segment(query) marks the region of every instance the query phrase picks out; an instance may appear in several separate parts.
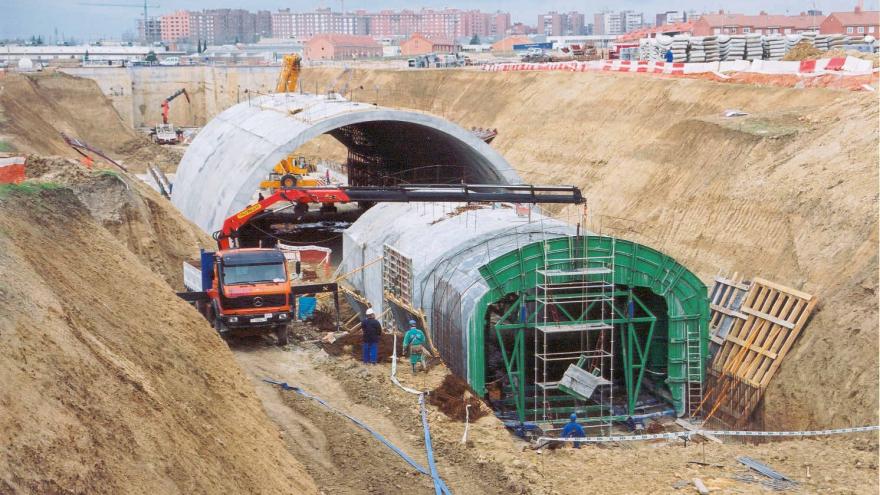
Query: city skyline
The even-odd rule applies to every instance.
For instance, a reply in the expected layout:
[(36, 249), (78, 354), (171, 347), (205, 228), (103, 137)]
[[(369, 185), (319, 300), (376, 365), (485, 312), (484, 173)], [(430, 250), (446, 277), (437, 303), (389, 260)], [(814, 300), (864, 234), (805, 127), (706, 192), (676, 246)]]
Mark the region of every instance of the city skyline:
[[(607, 9), (620, 10), (633, 10), (644, 14), (646, 22), (653, 20), (656, 13), (672, 10), (694, 10), (698, 12), (710, 12), (723, 8), (729, 12), (756, 13), (762, 10), (776, 14), (795, 14), (814, 8), (825, 12), (853, 10), (856, 0), (810, 1), (771, 0), (767, 2), (743, 1), (726, 2), (722, 5), (696, 0), (669, 1), (665, 0), (627, 1), (610, 5), (606, 2), (551, 1), (539, 2), (515, 0), (511, 2), (472, 0), (461, 5), (450, 4), (447, 0), (441, 1), (427, 0), (416, 5), (400, 0), (387, 0), (382, 3), (348, 0), (343, 3), (345, 11), (364, 10), (371, 12), (389, 9), (398, 10), (405, 9), (409, 10), (455, 8), (466, 10), (478, 9), (487, 13), (499, 10), (511, 13), (511, 21), (535, 25), (538, 15), (553, 11), (562, 13), (575, 11), (585, 14), (587, 24), (591, 22), (593, 14)], [(137, 19), (144, 17), (137, 0), (129, 0), (123, 3), (132, 3), (132, 7), (111, 7), (79, 5), (75, 2), (59, 0), (39, 0), (28, 2), (13, 0), (12, 5), (5, 7), (5, 14), (0, 21), (0, 38), (28, 38), (33, 35), (40, 35), (47, 41), (58, 41), (69, 38), (85, 41), (101, 39), (119, 39), (126, 31), (136, 35)], [(160, 8), (150, 10), (150, 16), (166, 14), (179, 10), (198, 10), (216, 8), (239, 8), (251, 11), (289, 9), (295, 12), (308, 12), (328, 7), (336, 11), (341, 11), (342, 2), (310, 2), (294, 3), (289, 1), (271, 0), (171, 0), (160, 2)], [(878, 0), (865, 1), (865, 10), (878, 10)]]

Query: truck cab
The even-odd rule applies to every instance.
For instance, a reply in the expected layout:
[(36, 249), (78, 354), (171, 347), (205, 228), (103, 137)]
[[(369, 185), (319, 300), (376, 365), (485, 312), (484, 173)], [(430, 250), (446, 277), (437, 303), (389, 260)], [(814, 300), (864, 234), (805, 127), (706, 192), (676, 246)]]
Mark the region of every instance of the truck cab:
[[(203, 253), (201, 271), (188, 279), (199, 277), (209, 300), (202, 311), (221, 336), (275, 333), (281, 346), (289, 342), (289, 323), (292, 318), (290, 276), (284, 254), (279, 249), (249, 248), (223, 250), (213, 253)], [(186, 285), (192, 290), (193, 282)], [(198, 270), (190, 265), (190, 270)]]

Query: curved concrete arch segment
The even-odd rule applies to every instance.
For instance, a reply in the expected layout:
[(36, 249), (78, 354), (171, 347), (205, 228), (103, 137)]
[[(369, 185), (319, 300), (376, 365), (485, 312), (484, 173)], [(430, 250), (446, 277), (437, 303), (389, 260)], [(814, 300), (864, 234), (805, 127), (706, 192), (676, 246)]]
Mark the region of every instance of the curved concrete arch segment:
[(419, 143), (399, 142), (400, 149), (418, 149), (422, 157), (435, 146), (437, 153), (459, 160), (470, 181), (482, 183), (516, 184), (522, 181), (501, 155), (470, 132), (446, 120), (424, 113), (391, 109), (318, 95), (278, 94), (255, 97), (229, 108), (210, 121), (199, 133), (187, 150), (178, 168), (172, 192), (172, 201), (186, 217), (208, 232), (217, 231), (225, 218), (247, 205), (260, 183), (278, 161), (310, 140), (322, 134), (330, 133), (348, 147), (352, 145), (339, 130), (345, 129), (371, 132), (385, 140), (384, 151), (393, 150), (398, 133), (389, 133), (389, 125), (397, 126), (400, 141), (418, 139)]

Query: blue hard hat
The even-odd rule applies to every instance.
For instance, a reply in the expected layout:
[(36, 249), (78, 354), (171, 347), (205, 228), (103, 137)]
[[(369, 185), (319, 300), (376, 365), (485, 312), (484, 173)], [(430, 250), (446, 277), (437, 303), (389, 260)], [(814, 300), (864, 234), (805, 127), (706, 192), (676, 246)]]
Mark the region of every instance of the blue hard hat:
[(414, 326), (416, 325), (416, 321), (414, 320), (409, 320), (409, 325)]
[(572, 421), (576, 421), (577, 419), (577, 414), (575, 413), (571, 413), (570, 418)]

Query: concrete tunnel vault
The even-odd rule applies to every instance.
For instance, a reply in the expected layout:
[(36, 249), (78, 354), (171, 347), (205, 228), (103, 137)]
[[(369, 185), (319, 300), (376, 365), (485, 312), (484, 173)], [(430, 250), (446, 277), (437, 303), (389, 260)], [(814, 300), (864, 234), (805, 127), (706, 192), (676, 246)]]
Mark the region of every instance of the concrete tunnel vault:
[[(535, 265), (553, 245), (565, 260), (577, 257), (570, 244), (580, 232), (561, 221), (533, 212), (527, 216), (509, 205), (478, 205), (464, 209), (445, 203), (430, 205), (384, 203), (367, 210), (343, 234), (342, 272), (358, 272), (347, 281), (381, 314), (387, 302), (394, 320), (423, 313), (430, 337), (453, 372), (467, 381), (479, 395), (487, 394), (487, 330), (490, 307), (513, 293), (523, 302), (534, 293)], [(231, 107), (213, 119), (192, 142), (179, 166), (171, 199), (186, 217), (209, 233), (218, 229), (225, 218), (248, 205), (263, 180), (278, 161), (321, 134), (330, 134), (348, 149), (347, 168), (353, 185), (383, 185), (395, 182), (389, 175), (405, 172), (408, 183), (460, 182), (507, 184), (522, 183), (520, 178), (503, 157), (469, 131), (436, 116), (313, 95), (279, 94), (256, 97)], [(664, 302), (665, 339), (659, 356), (670, 401), (679, 416), (693, 406), (693, 386), (701, 391), (707, 348), (708, 301), (705, 288), (697, 277), (669, 257), (644, 246), (587, 233), (588, 251), (608, 251), (606, 244), (611, 242), (612, 279), (626, 287), (647, 289)], [(406, 304), (398, 307), (386, 295), (383, 272), (387, 263), (367, 265), (370, 260), (385, 256), (386, 246), (411, 263), (409, 292), (393, 290)], [(507, 361), (507, 374), (521, 384), (516, 401), (519, 420), (525, 419), (525, 343)], [(647, 368), (648, 358), (633, 367), (631, 353), (629, 369)], [(521, 325), (516, 338), (524, 342), (527, 325)], [(629, 395), (635, 405), (639, 389), (637, 384)], [(646, 343), (654, 340), (648, 332)]]
[(352, 183), (359, 185), (382, 185), (394, 181), (389, 178), (405, 172), (408, 181), (416, 183), (437, 182), (438, 177), (448, 182), (516, 184), (522, 181), (504, 158), (472, 133), (444, 119), (425, 113), (392, 109), (320, 95), (276, 94), (251, 98), (224, 111), (206, 125), (189, 146), (178, 168), (172, 194), (172, 203), (189, 219), (209, 233), (218, 229), (225, 218), (246, 206), (262, 181), (277, 162), (307, 142), (323, 134), (330, 134), (346, 146)]

